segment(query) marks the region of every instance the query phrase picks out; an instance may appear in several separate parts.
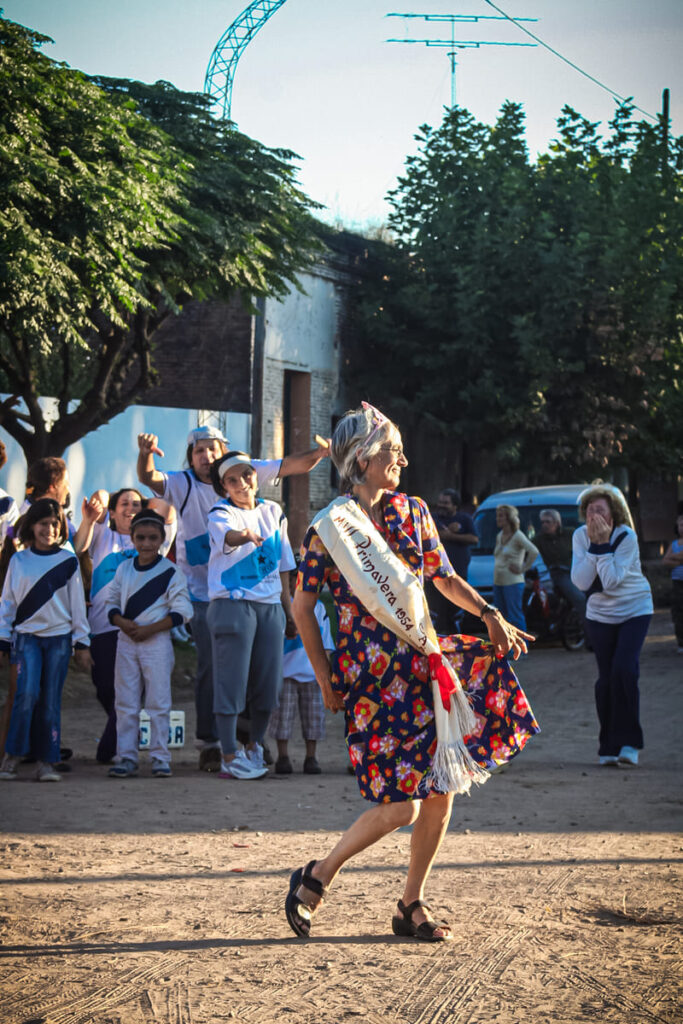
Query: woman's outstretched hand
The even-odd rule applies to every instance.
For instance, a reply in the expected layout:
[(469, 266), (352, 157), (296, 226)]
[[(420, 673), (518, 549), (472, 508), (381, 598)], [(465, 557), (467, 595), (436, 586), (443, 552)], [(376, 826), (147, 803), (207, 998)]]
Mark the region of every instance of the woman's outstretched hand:
[(508, 655), (515, 661), (523, 654), (528, 652), (527, 642), (536, 640), (534, 636), (516, 627), (503, 618), (499, 611), (495, 613), (486, 614), (483, 620), (487, 628), (491, 642), (494, 646), (497, 657)]

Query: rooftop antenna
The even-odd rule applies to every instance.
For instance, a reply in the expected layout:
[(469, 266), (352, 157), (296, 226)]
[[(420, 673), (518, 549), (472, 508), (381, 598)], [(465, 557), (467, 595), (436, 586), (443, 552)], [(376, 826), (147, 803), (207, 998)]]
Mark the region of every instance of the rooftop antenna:
[(499, 16), (488, 16), (404, 13), (388, 13), (386, 17), (409, 19), (419, 19), (429, 22), (436, 22), (450, 24), (451, 28), (451, 39), (388, 39), (387, 42), (411, 44), (422, 44), (428, 47), (450, 47), (449, 55), (451, 71), (451, 108), (456, 106), (456, 73), (457, 57), (459, 49), (478, 48), (489, 45), (504, 46), (536, 46), (536, 43), (522, 43), (487, 41), (457, 40), (455, 34), (456, 24), (477, 22), (485, 20), (498, 20), (502, 21), (511, 20), (516, 22), (527, 21), (537, 21), (537, 18), (506, 18)]
[(232, 92), (236, 67), (241, 55), (256, 34), (276, 11), (284, 4), (286, 0), (253, 0), (235, 19), (222, 36), (216, 45), (210, 59), (205, 76), (204, 91), (214, 100), (214, 109), (224, 118), (230, 120), (231, 114)]

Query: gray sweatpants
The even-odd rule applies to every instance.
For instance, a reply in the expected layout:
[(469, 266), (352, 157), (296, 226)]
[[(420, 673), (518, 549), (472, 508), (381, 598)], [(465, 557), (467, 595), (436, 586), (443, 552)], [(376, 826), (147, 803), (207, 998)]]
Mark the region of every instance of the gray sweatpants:
[(207, 621), (211, 636), (213, 667), (213, 708), (224, 753), (233, 753), (232, 722), (230, 722), (230, 738), (225, 736), (225, 716), (235, 720), (248, 701), (252, 718), (252, 726), (258, 722), (258, 735), (251, 738), (261, 742), (270, 712), (277, 706), (282, 677), (283, 644), (285, 617), (281, 604), (267, 604), (244, 600), (216, 599), (209, 603)]

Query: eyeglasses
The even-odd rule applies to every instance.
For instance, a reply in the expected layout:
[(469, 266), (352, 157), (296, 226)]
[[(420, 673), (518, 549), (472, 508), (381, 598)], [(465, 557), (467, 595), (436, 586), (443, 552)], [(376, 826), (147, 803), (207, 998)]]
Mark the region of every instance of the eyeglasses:
[(386, 451), (390, 452), (394, 455), (400, 457), (404, 456), (404, 451), (402, 446), (398, 445), (382, 445), (380, 448), (381, 451)]

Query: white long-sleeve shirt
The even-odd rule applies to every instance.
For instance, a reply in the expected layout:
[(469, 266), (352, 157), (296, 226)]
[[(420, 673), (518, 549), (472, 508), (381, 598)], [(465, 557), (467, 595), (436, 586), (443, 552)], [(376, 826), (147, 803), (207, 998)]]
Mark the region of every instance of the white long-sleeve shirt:
[(2, 545), (7, 535), (8, 528), (15, 523), (19, 516), (19, 510), (16, 501), (0, 487), (0, 545)]
[[(178, 517), (178, 527), (176, 539), (176, 558), (178, 566), (185, 575), (188, 583), (191, 600), (205, 603), (209, 600), (207, 576), (210, 551), (210, 545), (207, 521), (209, 512), (219, 498), (211, 484), (200, 481), (191, 470), (163, 473), (164, 487), (162, 498), (174, 506)], [(256, 471), (259, 487), (278, 481), (282, 460), (253, 460), (252, 465)]]
[(138, 557), (124, 561), (117, 569), (109, 590), (109, 619), (116, 613), (140, 625), (152, 625), (170, 614), (173, 626), (177, 626), (192, 619), (193, 612), (185, 577), (181, 571), (169, 560), (159, 555), (155, 561), (145, 566), (140, 566)]
[[(109, 512), (107, 512), (103, 523), (94, 523), (92, 539), (89, 550), (93, 568), (90, 590), (90, 605), (88, 616), (91, 632), (94, 636), (117, 629), (109, 622), (108, 611), (110, 606), (109, 591), (118, 567), (124, 560), (134, 558), (136, 553), (131, 536), (111, 529)], [(175, 534), (175, 523), (165, 525), (165, 540), (160, 549), (160, 554), (165, 555), (170, 548)]]
[(77, 558), (70, 546), (54, 548), (47, 552), (38, 552), (32, 547), (21, 550), (11, 557), (0, 603), (0, 650), (10, 650), (10, 640), (13, 631), (45, 637), (59, 636), (72, 633), (74, 643), (80, 647), (89, 646), (90, 642), (83, 586)]
[(575, 586), (584, 592), (593, 587), (599, 588), (588, 597), (586, 614), (588, 619), (606, 623), (619, 623), (638, 616), (652, 614), (653, 606), (650, 585), (642, 574), (637, 536), (630, 527), (623, 525), (614, 528), (608, 542), (604, 544), (596, 544), (590, 541), (585, 524), (574, 532), (571, 578)]
[[(282, 589), (280, 574), (295, 569), (295, 562), (287, 534), (287, 520), (278, 503), (258, 498), (254, 509), (241, 509), (226, 500), (218, 502), (210, 511), (208, 521), (211, 549), (208, 579), (209, 599), (249, 600), (260, 603), (280, 603)], [(258, 546), (250, 542), (230, 548), (225, 541), (226, 532), (234, 530), (240, 531), (249, 528), (264, 539), (264, 543)]]
[(502, 531), (497, 534), (494, 555), (494, 584), (502, 586), (524, 583), (524, 575), (531, 567), (539, 556), (539, 551), (521, 530), (516, 530), (507, 542), (503, 543), (502, 536)]

